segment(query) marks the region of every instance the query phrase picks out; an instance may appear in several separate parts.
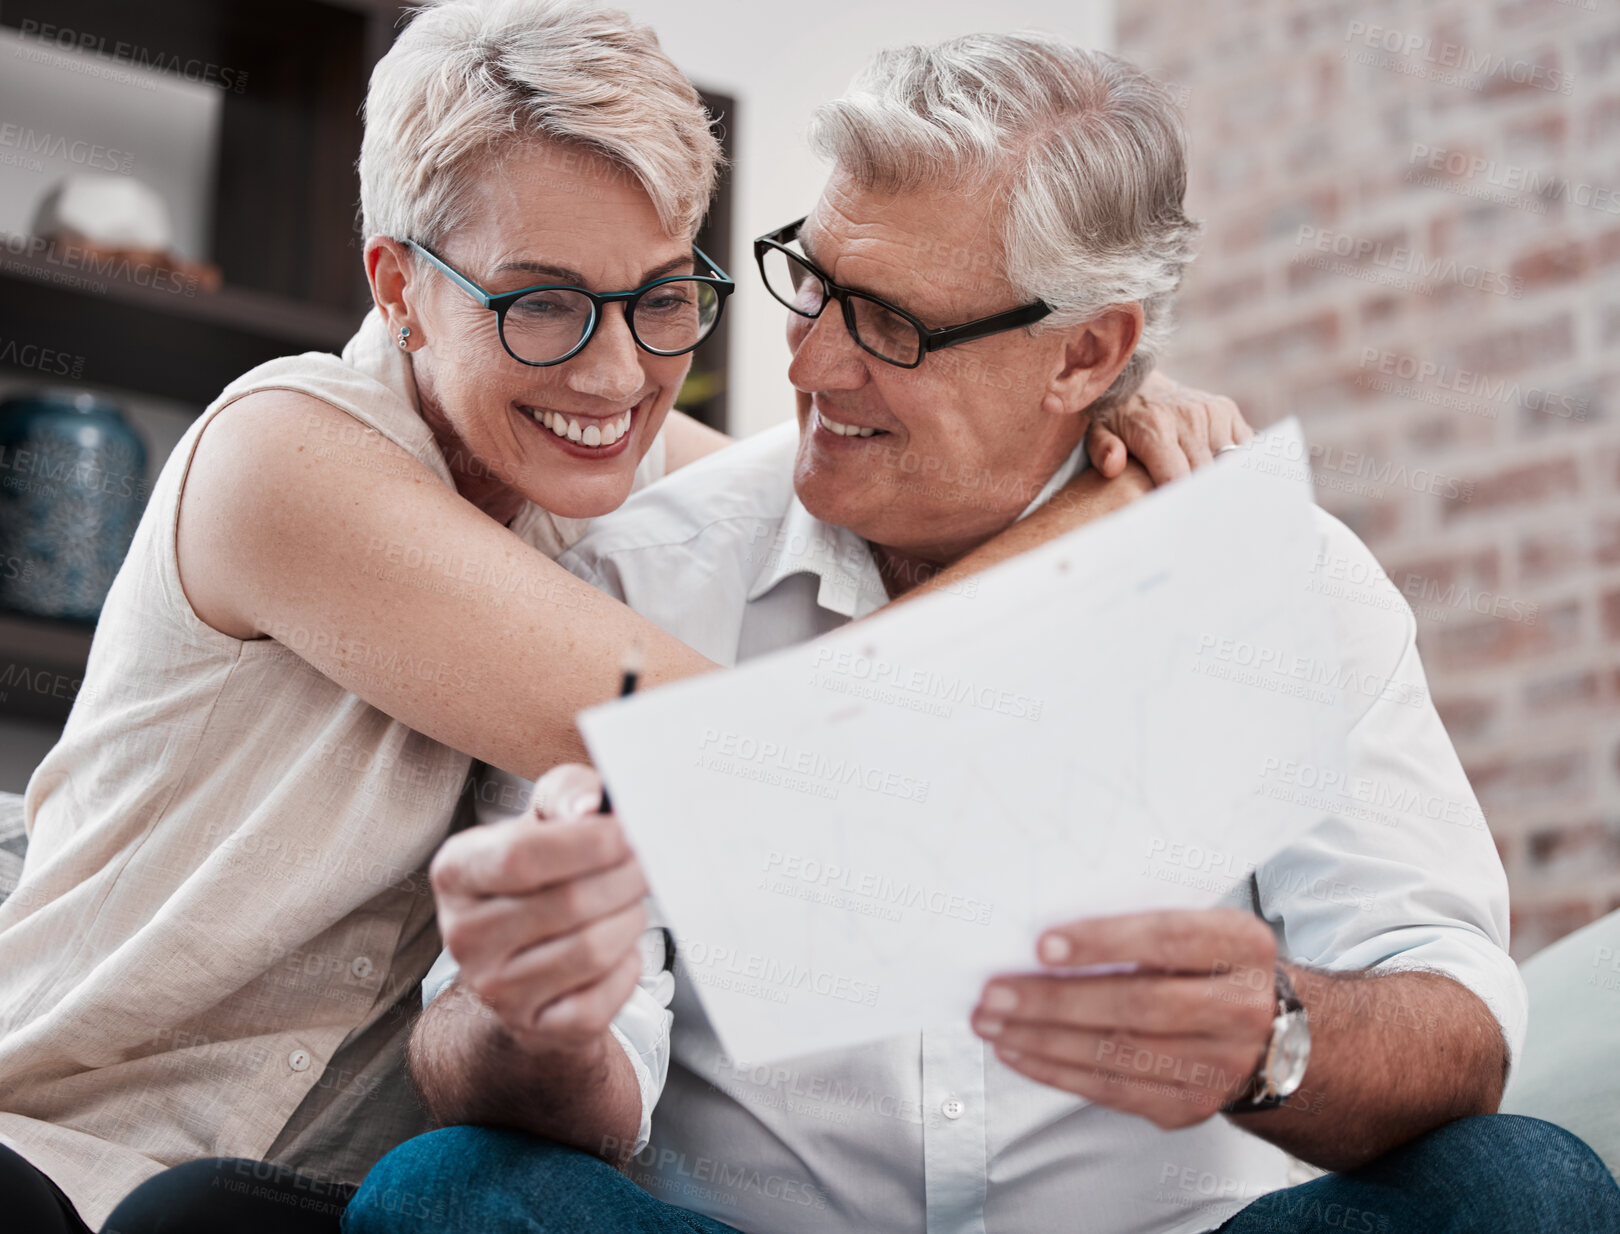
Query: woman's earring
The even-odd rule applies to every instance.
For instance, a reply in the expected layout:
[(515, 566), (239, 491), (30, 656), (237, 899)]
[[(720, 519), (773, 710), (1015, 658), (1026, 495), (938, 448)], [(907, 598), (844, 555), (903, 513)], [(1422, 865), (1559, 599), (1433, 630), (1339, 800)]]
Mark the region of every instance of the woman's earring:
[(409, 338), (411, 331), (409, 326), (403, 325), (399, 327), (397, 340), (400, 348), (409, 351)]

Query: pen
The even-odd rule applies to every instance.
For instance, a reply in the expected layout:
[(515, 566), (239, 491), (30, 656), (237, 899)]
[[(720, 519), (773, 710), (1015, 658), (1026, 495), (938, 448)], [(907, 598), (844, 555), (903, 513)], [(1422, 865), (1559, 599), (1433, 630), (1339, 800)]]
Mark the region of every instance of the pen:
[[(621, 685), (619, 693), (620, 698), (628, 697), (635, 692), (642, 669), (642, 654), (639, 644), (634, 642), (629, 645), (621, 662)], [(604, 780), (598, 813), (607, 814), (613, 811), (607, 787)]]

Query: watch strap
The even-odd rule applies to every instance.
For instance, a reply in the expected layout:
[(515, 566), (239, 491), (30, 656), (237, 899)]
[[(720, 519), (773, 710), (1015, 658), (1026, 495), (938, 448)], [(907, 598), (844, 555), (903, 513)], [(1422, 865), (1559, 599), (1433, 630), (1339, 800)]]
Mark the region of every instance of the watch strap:
[(1274, 969), (1274, 993), (1276, 1001), (1273, 1033), (1264, 1055), (1245, 1089), (1222, 1109), (1221, 1113), (1246, 1113), (1277, 1108), (1286, 1103), (1288, 1096), (1266, 1091), (1268, 1084), (1267, 1068), (1275, 1047), (1279, 1030), (1277, 1021), (1287, 1016), (1303, 1011), (1304, 1007), (1285, 969), (1279, 960)]

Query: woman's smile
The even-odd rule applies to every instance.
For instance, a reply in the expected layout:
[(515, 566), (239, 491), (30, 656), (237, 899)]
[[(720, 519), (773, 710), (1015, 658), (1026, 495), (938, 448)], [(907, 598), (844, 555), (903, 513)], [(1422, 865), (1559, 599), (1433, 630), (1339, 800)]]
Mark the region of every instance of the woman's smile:
[(525, 404), (513, 404), (521, 416), (543, 430), (556, 446), (577, 457), (599, 459), (615, 457), (629, 447), (638, 413), (652, 397), (648, 396), (627, 410), (603, 415), (564, 411)]

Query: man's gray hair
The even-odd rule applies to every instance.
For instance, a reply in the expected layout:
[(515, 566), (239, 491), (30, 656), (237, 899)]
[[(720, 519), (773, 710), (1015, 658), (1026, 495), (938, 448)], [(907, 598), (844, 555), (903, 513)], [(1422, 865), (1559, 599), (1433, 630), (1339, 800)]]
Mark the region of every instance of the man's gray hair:
[(1167, 91), (1133, 65), (1112, 55), (1084, 49), (1055, 36), (1032, 33), (969, 35), (930, 47), (912, 46), (881, 52), (858, 76), (844, 96), (817, 109), (810, 130), (811, 146), (863, 188), (895, 192), (940, 185), (1004, 195), (1005, 275), (1023, 299), (1045, 301), (1055, 311), (1036, 328), (1064, 328), (1093, 319), (1109, 306), (1140, 301), (1145, 321), (1142, 338), (1126, 369), (1093, 408), (1100, 410), (1129, 397), (1152, 369), (1171, 329), (1171, 304), (1199, 228), (1182, 210), (1187, 176), (1182, 122)]

